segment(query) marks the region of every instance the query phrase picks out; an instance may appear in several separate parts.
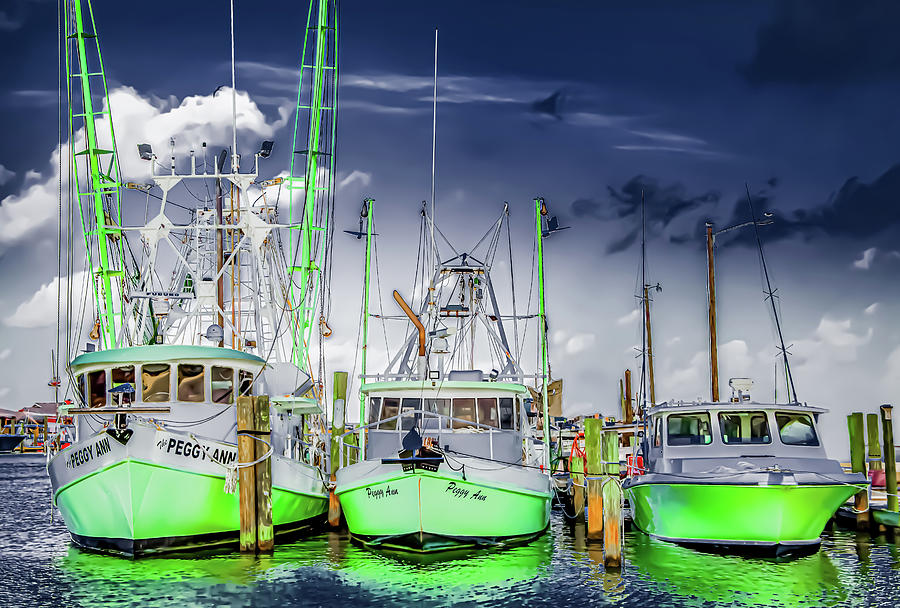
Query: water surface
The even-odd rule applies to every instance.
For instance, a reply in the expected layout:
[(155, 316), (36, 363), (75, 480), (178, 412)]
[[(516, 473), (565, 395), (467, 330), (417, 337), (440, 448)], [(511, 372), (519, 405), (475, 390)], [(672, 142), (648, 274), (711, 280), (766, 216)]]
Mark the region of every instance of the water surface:
[(57, 607), (137, 606), (222, 607), (267, 606), (383, 606), (402, 603), (420, 606), (462, 605), (513, 606), (539, 605), (692, 606), (892, 606), (900, 604), (900, 553), (895, 543), (840, 529), (826, 532), (820, 552), (793, 559), (779, 560), (712, 554), (653, 540), (636, 531), (625, 533), (625, 567), (620, 571), (604, 571), (601, 545), (585, 543), (583, 525), (571, 526), (560, 512), (554, 512), (548, 534), (525, 546), (419, 560), (372, 552), (350, 543), (346, 534), (323, 532), (278, 546), (272, 556), (258, 558), (226, 553), (130, 560), (80, 551), (70, 544), (66, 529), (58, 518), (50, 522), (50, 488), (42, 456), (0, 456), (0, 532), (0, 606)]

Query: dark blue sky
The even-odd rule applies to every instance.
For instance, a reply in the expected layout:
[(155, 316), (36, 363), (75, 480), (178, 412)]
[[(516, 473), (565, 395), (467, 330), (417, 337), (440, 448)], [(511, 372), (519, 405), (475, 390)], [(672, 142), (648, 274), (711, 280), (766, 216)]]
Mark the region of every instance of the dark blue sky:
[[(569, 379), (570, 405), (579, 411), (611, 410), (617, 375), (632, 359), (638, 324), (629, 318), (638, 256), (635, 241), (641, 188), (647, 200), (652, 278), (665, 284), (654, 304), (662, 397), (692, 398), (706, 392), (702, 224), (710, 218), (721, 227), (747, 218), (743, 184), (748, 182), (761, 210), (774, 211), (778, 221), (764, 231), (796, 364), (799, 396), (845, 412), (855, 394), (871, 409), (900, 390), (900, 336), (896, 324), (900, 179), (896, 101), (900, 92), (900, 4), (885, 2), (827, 2), (447, 2), (341, 2), (340, 59), (342, 78), (338, 151), (338, 180), (357, 171), (362, 177), (338, 192), (338, 223), (353, 227), (362, 195), (375, 196), (381, 225), (402, 237), (417, 224), (416, 210), (430, 189), (432, 31), (440, 29), (437, 213), (450, 233), (489, 223), (505, 199), (512, 204), (514, 226), (529, 238), (530, 198), (543, 194), (571, 230), (547, 251), (556, 366)], [(111, 90), (126, 86), (162, 114), (229, 81), (228, 3), (186, 3), (165, 1), (135, 6), (96, 1), (94, 8)], [(0, 141), (0, 219), (11, 223), (28, 208), (10, 211), (34, 185), (51, 176), (49, 160), (56, 143), (57, 38), (56, 3), (17, 1), (0, 10), (0, 50), (8, 67), (3, 84), (4, 137)], [(276, 153), (265, 168), (273, 174), (285, 168), (290, 130), (276, 121), (293, 99), (306, 10), (302, 3), (237, 1), (236, 8), (238, 83), (273, 126)], [(722, 343), (730, 343), (734, 363), (722, 375), (770, 375), (773, 346), (749, 232), (720, 240)], [(15, 290), (0, 299), (0, 340), (15, 342), (30, 334), (7, 321), (14, 310), (57, 274), (48, 262), (24, 272), (23, 261), (54, 252), (42, 231), (4, 236), (0, 225), (0, 273)], [(0, 379), (5, 398), (41, 400), (9, 377)], [(358, 298), (353, 290), (343, 311), (352, 343)], [(337, 258), (355, 278), (358, 253), (349, 246)], [(135, 141), (118, 141), (121, 157), (133, 156)], [(756, 378), (766, 399), (772, 391), (770, 378)], [(241, 146), (256, 146), (257, 135), (244, 135)], [(399, 265), (408, 251), (394, 252)], [(160, 141), (179, 133), (157, 133)]]

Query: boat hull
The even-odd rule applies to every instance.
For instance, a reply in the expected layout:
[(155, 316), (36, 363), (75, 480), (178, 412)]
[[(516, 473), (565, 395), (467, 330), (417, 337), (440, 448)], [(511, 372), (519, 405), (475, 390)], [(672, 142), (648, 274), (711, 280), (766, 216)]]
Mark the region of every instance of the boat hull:
[(17, 448), (25, 439), (26, 435), (16, 435), (6, 434), (4, 435), (0, 435), (0, 453), (7, 452), (11, 452)]
[(626, 493), (632, 507), (635, 526), (650, 536), (671, 542), (708, 544), (728, 546), (754, 546), (786, 549), (818, 544), (824, 527), (831, 516), (858, 488), (843, 484), (821, 485), (773, 485), (674, 483), (638, 483), (627, 488)]
[[(239, 494), (224, 492), (225, 468), (219, 461), (230, 464), (236, 461), (236, 449), (234, 445), (136, 425), (133, 434), (124, 444), (108, 433), (102, 432), (59, 452), (48, 465), (55, 501), (75, 543), (81, 547), (132, 556), (237, 544), (239, 536)], [(273, 521), (277, 533), (300, 530), (317, 522), (327, 510), (327, 495), (315, 470), (303, 463), (274, 456), (272, 501)]]
[[(496, 472), (472, 469), (453, 471), (442, 463), (437, 471), (416, 470), (404, 472), (399, 464), (382, 464), (376, 461), (367, 461), (339, 470), (336, 491), (350, 531), (354, 538), (368, 545), (382, 548), (419, 552), (429, 552), (527, 541), (541, 534), (549, 524), (551, 492), (548, 477), (537, 471), (506, 468), (507, 472), (514, 471), (514, 477), (502, 481), (497, 479), (500, 469)], [(485, 463), (471, 464), (485, 469)]]

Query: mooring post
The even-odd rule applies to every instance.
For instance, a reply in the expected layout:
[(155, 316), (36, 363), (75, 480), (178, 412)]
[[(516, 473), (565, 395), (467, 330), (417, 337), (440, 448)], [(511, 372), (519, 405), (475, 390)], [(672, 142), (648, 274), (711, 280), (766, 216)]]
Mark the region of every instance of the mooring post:
[(880, 422), (878, 413), (868, 413), (866, 417), (867, 443), (868, 450), (867, 465), (869, 470), (883, 470), (883, 465), (881, 459), (881, 445), (879, 439), (879, 430)]
[(572, 489), (573, 495), (573, 500), (572, 502), (576, 521), (584, 521), (585, 491), (585, 481), (584, 477), (585, 465), (585, 460), (579, 455), (573, 455), (570, 460), (570, 473), (573, 483)]
[(624, 392), (625, 390), (625, 415), (624, 422), (631, 424), (634, 418), (634, 412), (632, 402), (632, 392), (631, 369), (626, 369), (624, 373), (625, 383)]
[(617, 431), (613, 430), (603, 431), (602, 442), (602, 456), (604, 472), (602, 491), (603, 517), (604, 563), (605, 567), (621, 567), (621, 545), (622, 541), (620, 532), (622, 524), (622, 490), (619, 480), (620, 467), (619, 462), (619, 436)]
[[(336, 474), (340, 461), (340, 437), (345, 431), (345, 408), (348, 373), (339, 371), (334, 373), (332, 388), (333, 403), (330, 450), (330, 478), (332, 486), (329, 496), (329, 504), (328, 521), (330, 526), (335, 527), (340, 526), (341, 510), (339, 501), (334, 491), (333, 486), (336, 481)], [(361, 420), (360, 426), (364, 425)]]
[[(257, 536), (257, 545), (260, 552), (271, 552), (274, 548), (274, 534), (272, 508), (272, 456), (264, 458), (270, 451), (269, 445), (260, 441), (255, 441), (255, 460), (263, 460), (255, 465)], [(271, 444), (271, 432), (269, 402), (269, 396), (252, 397), (255, 403), (256, 436)]]
[[(245, 552), (255, 552), (257, 547), (256, 487), (254, 467), (242, 466), (239, 469), (239, 503), (240, 525), (240, 551)], [(253, 400), (251, 396), (239, 396), (237, 402), (238, 464), (243, 465), (255, 461), (255, 441), (251, 434), (255, 431), (255, 420)], [(251, 433), (243, 436), (242, 433)]]
[(900, 505), (897, 494), (898, 488), (896, 469), (896, 455), (893, 436), (892, 413), (892, 406), (888, 404), (880, 406), (880, 411), (882, 423), (882, 433), (884, 445), (884, 455), (886, 486), (886, 490), (888, 494), (887, 503), (887, 510), (897, 512)]
[[(851, 471), (868, 475), (865, 459), (866, 459), (864, 418), (862, 412), (855, 412), (847, 416), (850, 441)], [(868, 529), (869, 523), (868, 500), (868, 489), (856, 493), (854, 506), (856, 513), (857, 529)]]
[(587, 489), (587, 539), (592, 540), (602, 540), (603, 532), (602, 465), (602, 453), (601, 444), (603, 420), (597, 418), (588, 418), (584, 420), (585, 428), (585, 444), (586, 460), (585, 477)]

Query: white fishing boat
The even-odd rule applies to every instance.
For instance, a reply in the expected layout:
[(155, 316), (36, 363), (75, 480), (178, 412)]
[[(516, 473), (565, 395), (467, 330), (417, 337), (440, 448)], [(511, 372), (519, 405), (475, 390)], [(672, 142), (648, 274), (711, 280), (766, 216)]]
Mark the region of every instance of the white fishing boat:
[[(164, 169), (149, 144), (138, 144), (138, 152), (149, 164), (150, 184), (125, 182), (121, 174), (91, 0), (70, 0), (65, 3), (66, 66), (70, 91), (70, 146), (74, 176), (70, 231), (83, 230), (93, 290), (91, 313), (96, 320), (83, 354), (73, 353), (67, 371), (74, 404), (61, 406), (60, 413), (75, 416), (75, 441), (47, 458), (54, 500), (77, 546), (131, 556), (220, 545), (237, 545), (240, 521), (236, 485), (238, 464), (236, 403), (241, 396), (268, 396), (271, 433), (254, 435), (267, 448), (259, 460), (271, 459), (273, 524), (275, 535), (307, 528), (324, 518), (327, 508), (321, 386), (312, 379), (310, 346), (314, 330), (327, 331), (317, 305), (326, 292), (324, 268), (330, 245), (326, 223), (333, 194), (335, 90), (334, 2), (313, 2), (307, 23), (289, 176), (263, 181), (258, 179), (260, 160), (270, 157), (274, 143), (266, 140), (242, 172), (235, 124), (230, 148), (207, 160), (207, 142), (192, 142), (203, 154), (176, 159), (174, 148)], [(292, 202), (279, 208), (272, 186), (286, 190)], [(185, 192), (194, 194), (194, 203), (175, 202)]]

